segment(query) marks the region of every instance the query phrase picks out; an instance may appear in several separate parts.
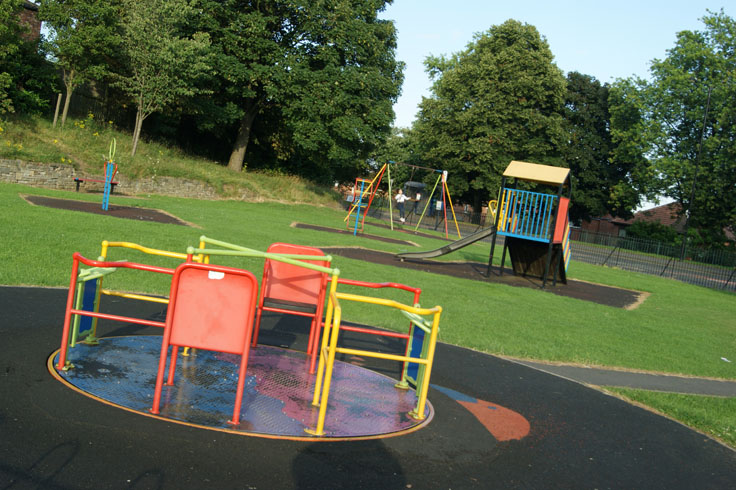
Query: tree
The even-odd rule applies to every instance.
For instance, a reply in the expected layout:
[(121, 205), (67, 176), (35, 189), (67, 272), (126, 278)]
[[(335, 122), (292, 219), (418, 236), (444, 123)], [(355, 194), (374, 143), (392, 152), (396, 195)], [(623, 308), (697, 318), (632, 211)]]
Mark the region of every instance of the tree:
[(311, 173), (335, 178), (346, 168), (353, 168), (389, 130), (393, 116), (392, 105), (400, 91), (402, 63), (395, 61), (396, 33), (392, 22), (377, 19), (377, 14), (389, 3), (384, 0), (295, 1), (245, 2), (227, 0), (203, 2), (206, 26), (216, 47), (220, 88), (218, 96), (222, 117), (236, 121), (237, 128), (228, 168), (241, 171), (256, 120), (268, 113), (272, 121), (277, 114), (283, 125), (266, 136), (277, 157), (295, 167), (305, 167)]
[(391, 161), (407, 164), (421, 165), (417, 152), (417, 142), (413, 132), (408, 128), (400, 128), (394, 127), (388, 136), (382, 140), (370, 154), (370, 159), (378, 165)]
[(13, 101), (10, 93), (13, 83), (13, 78), (8, 69), (8, 64), (19, 50), (22, 42), (20, 35), (21, 28), (17, 21), (17, 16), (22, 8), (22, 2), (17, 0), (0, 0), (0, 115), (10, 112), (14, 112)]
[(609, 130), (610, 118), (608, 110), (608, 86), (602, 85), (593, 77), (575, 72), (567, 74), (567, 93), (565, 99), (565, 118), (568, 140), (563, 149), (564, 158), (570, 167), (573, 180), (573, 206), (570, 213), (573, 221), (602, 216), (609, 212), (610, 187), (615, 176), (609, 174), (608, 161), (612, 148), (611, 136)]
[(18, 51), (5, 63), (5, 69), (10, 76), (12, 82), (7, 92), (14, 108), (15, 112), (26, 114), (38, 113), (48, 108), (51, 94), (55, 93), (58, 82), (58, 73), (53, 64), (45, 58), (45, 53), (39, 49), (39, 42), (25, 41), (20, 44)]
[(643, 199), (654, 201), (660, 191), (647, 156), (649, 149), (648, 134), (643, 95), (640, 88), (644, 82), (640, 80), (618, 80), (609, 88), (609, 106), (612, 147), (610, 161), (622, 168), (628, 169), (622, 179), (611, 186), (610, 199), (610, 209), (616, 214), (626, 217), (630, 216), (632, 205), (637, 206)]
[(45, 24), (50, 34), (48, 50), (62, 72), (66, 93), (61, 122), (63, 127), (66, 119), (72, 94), (77, 87), (86, 81), (102, 79), (106, 73), (108, 61), (115, 51), (118, 41), (118, 37), (115, 32), (119, 10), (119, 0), (40, 0), (39, 17)]
[(647, 221), (639, 219), (635, 221), (630, 225), (626, 227), (626, 237), (637, 238), (662, 242), (673, 245), (678, 244), (679, 237), (677, 231), (672, 227), (653, 221)]
[(640, 92), (643, 124), (651, 162), (651, 173), (665, 196), (675, 199), (689, 218), (689, 226), (697, 228), (715, 244), (724, 242), (723, 228), (736, 224), (736, 84), (736, 22), (721, 11), (717, 13), (710, 12), (702, 18), (705, 31), (683, 31), (677, 34), (675, 45), (663, 60), (654, 60), (651, 67), (651, 81), (637, 83)]
[(197, 83), (202, 76), (210, 71), (209, 58), (209, 36), (204, 33), (196, 33), (190, 37), (182, 36), (182, 28), (196, 12), (192, 4), (186, 0), (123, 0), (124, 14), (122, 24), (122, 51), (130, 74), (115, 75), (116, 85), (132, 98), (137, 108), (131, 155), (135, 156), (144, 120), (152, 114), (186, 97), (205, 92), (203, 88), (197, 87)]
[(48, 105), (47, 97), (52, 92), (56, 77), (52, 64), (46, 60), (39, 41), (21, 18), (24, 2), (20, 0), (0, 0), (0, 115), (13, 112), (30, 113), (38, 112)]
[[(567, 74), (567, 91), (564, 114), (568, 139), (563, 148), (564, 160), (569, 164), (573, 181), (573, 205), (570, 212), (572, 221), (603, 216), (608, 213), (614, 216), (629, 218), (640, 201), (640, 195), (646, 186), (639, 179), (639, 167), (645, 161), (643, 157), (635, 158), (618, 149), (619, 144), (624, 144), (620, 138), (614, 141), (609, 103), (611, 97), (609, 84), (602, 84), (593, 77), (575, 72)], [(623, 109), (617, 105), (614, 109), (621, 132), (625, 130), (626, 120), (622, 118)]]
[(422, 100), (418, 119), (414, 127), (423, 146), (423, 155), (430, 166), (449, 170), (448, 184), (454, 196), (470, 198), (477, 212), (482, 204), (498, 192), (503, 171), (511, 160), (526, 160), (541, 163), (561, 165), (560, 150), (565, 138), (562, 113), (565, 90), (565, 80), (560, 69), (553, 62), (553, 56), (546, 41), (541, 37), (535, 27), (511, 19), (483, 33), (477, 34), (465, 50), (448, 57), (430, 57), (425, 60), (425, 66), (433, 81), (431, 96)]
[(409, 128), (392, 128), (390, 135), (375, 148), (370, 155), (369, 160), (376, 169), (385, 163), (392, 162), (405, 165), (392, 165), (391, 171), (392, 185), (397, 187), (410, 180), (417, 181), (423, 181), (427, 175), (427, 171), (410, 167), (409, 165), (424, 166), (419, 157), (418, 146), (414, 133)]

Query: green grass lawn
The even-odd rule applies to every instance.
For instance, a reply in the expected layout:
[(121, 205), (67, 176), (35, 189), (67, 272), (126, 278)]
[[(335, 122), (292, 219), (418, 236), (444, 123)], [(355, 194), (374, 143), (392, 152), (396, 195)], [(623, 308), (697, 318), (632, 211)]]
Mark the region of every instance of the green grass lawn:
[[(736, 363), (723, 362), (722, 357), (736, 361), (736, 298), (730, 293), (693, 286), (668, 279), (572, 262), (568, 274), (572, 278), (648, 292), (651, 296), (639, 307), (630, 311), (559, 296), (544, 291), (449, 277), (335, 257), (333, 263), (345, 277), (377, 282), (394, 281), (422, 288), (422, 306), (443, 306), (440, 340), (484, 352), (532, 359), (730, 379), (736, 379)], [(264, 251), (275, 240), (317, 246), (360, 246), (394, 253), (407, 250), (407, 245), (390, 244), (365, 238), (290, 227), (294, 221), (336, 228), (344, 227), (344, 212), (334, 207), (267, 202), (257, 203), (230, 200), (205, 201), (159, 196), (130, 197), (113, 194), (110, 203), (161, 209), (197, 226), (189, 227), (121, 219), (108, 216), (52, 209), (28, 204), (22, 197), (23, 193), (101, 202), (101, 194), (74, 193), (0, 183), (0, 224), (5, 240), (0, 255), (0, 285), (68, 286), (73, 251), (91, 258), (99, 256), (101, 240), (134, 242), (154, 248), (184, 252), (187, 245), (197, 245), (200, 234)], [(707, 397), (674, 398), (666, 402), (677, 409), (659, 409), (733, 445), (733, 440), (722, 435), (725, 426), (733, 427), (721, 400)], [(110, 275), (105, 284), (112, 289), (167, 294), (168, 277), (136, 271)], [(405, 328), (404, 316), (385, 317), (385, 310), (352, 303), (345, 310), (344, 319), (393, 328)], [(447, 242), (408, 234), (366, 224), (366, 233), (411, 240), (420, 246), (414, 250), (433, 249)], [(486, 262), (489, 246), (478, 242), (443, 259)], [(149, 256), (130, 250), (114, 249), (108, 256), (175, 267), (176, 260)], [(260, 276), (264, 264), (256, 258), (217, 258), (218, 263), (246, 268)], [(660, 394), (641, 395), (641, 402), (658, 408)], [(684, 413), (700, 410), (717, 415), (700, 421)], [(394, 294), (390, 298), (409, 303), (407, 295)]]
[(608, 390), (627, 399), (652, 408), (661, 413), (722, 441), (732, 447), (736, 447), (736, 398), (727, 398), (655, 392), (629, 389), (607, 387)]
[[(423, 306), (443, 305), (441, 340), (486, 352), (526, 358), (736, 379), (735, 365), (721, 361), (721, 357), (734, 358), (736, 305), (734, 295), (655, 277), (573, 262), (568, 273), (574, 278), (650, 292), (651, 296), (637, 309), (629, 311), (551, 294), (543, 291), (441, 276), (336, 257), (334, 263), (345, 277), (373, 281), (396, 281), (423, 288)], [(0, 283), (63, 286), (68, 284), (72, 252), (77, 251), (88, 257), (97, 258), (102, 240), (136, 242), (150, 247), (183, 252), (187, 245), (196, 245), (200, 234), (261, 250), (276, 240), (317, 246), (361, 246), (395, 253), (408, 247), (368, 239), (290, 227), (293, 221), (336, 227), (344, 226), (342, 210), (280, 203), (251, 203), (236, 201), (203, 201), (155, 196), (147, 198), (112, 196), (112, 203), (163, 209), (199, 228), (136, 221), (29, 205), (19, 194), (28, 193), (100, 201), (100, 195), (38, 189), (0, 183), (0, 199), (5, 205), (0, 221), (6, 237), (0, 272)], [(111, 278), (109, 285), (125, 290), (167, 293), (167, 278), (132, 272)], [(475, 244), (447, 257), (452, 260), (487, 260), (488, 245)], [(220, 261), (252, 270), (258, 276), (263, 263), (256, 259), (224, 258)], [(385, 322), (368, 309), (356, 312), (357, 321)], [(435, 248), (445, 242), (412, 235), (421, 248)], [(367, 225), (366, 232), (386, 236), (407, 237), (387, 229)], [(109, 257), (134, 259), (137, 252), (114, 250)], [(403, 318), (389, 319), (388, 327), (403, 325)], [(137, 256), (137, 260), (150, 261), (150, 257)], [(166, 265), (174, 263), (169, 259), (159, 259)]]

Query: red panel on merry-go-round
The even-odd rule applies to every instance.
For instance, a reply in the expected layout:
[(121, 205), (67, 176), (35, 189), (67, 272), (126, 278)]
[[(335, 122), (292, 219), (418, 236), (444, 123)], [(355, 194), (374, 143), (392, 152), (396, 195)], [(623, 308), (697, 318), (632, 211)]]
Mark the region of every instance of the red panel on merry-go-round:
[[(317, 304), (323, 296), (323, 287), (326, 277), (324, 273), (285, 263), (274, 260), (267, 259), (264, 270), (263, 296), (266, 298), (277, 299), (310, 304)], [(315, 256), (325, 255), (319, 248), (283, 243), (275, 243), (268, 247), (267, 253), (308, 255)], [(306, 260), (302, 262), (327, 267), (331, 266), (328, 261)]]
[(245, 346), (246, 336), (252, 325), (257, 282), (252, 273), (244, 270), (217, 267), (214, 271), (212, 266), (201, 268), (194, 263), (182, 265), (178, 275), (178, 285), (172, 292), (172, 299), (175, 299), (172, 323), (177, 328), (172, 328), (170, 344), (237, 354), (242, 353)]

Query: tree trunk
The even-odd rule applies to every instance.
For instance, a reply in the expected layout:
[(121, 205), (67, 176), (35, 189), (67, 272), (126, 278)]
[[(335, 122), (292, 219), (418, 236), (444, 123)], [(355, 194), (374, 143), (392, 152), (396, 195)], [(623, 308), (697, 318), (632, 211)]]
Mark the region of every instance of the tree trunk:
[(141, 107), (139, 106), (136, 114), (136, 118), (133, 136), (131, 155), (131, 157), (134, 157), (136, 153), (139, 139), (140, 137), (142, 126), (144, 118)]
[(65, 70), (63, 74), (63, 79), (66, 89), (66, 93), (62, 115), (61, 122), (61, 127), (63, 128), (67, 117), (70, 104), (70, 100), (74, 90), (74, 70), (71, 70), (68, 74)]
[(243, 171), (244, 158), (250, 138), (250, 133), (252, 129), (253, 122), (258, 111), (258, 103), (250, 101), (246, 105), (245, 113), (242, 119), (228, 164), (228, 169), (237, 172)]
[(483, 197), (482, 191), (475, 191), (473, 194), (473, 208), (474, 212), (480, 214), (482, 211), (483, 204), (484, 204), (482, 199)]

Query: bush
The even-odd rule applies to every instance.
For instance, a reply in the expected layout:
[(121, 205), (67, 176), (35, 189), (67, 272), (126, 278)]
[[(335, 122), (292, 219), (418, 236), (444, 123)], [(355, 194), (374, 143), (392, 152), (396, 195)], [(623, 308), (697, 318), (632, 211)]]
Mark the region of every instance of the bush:
[(633, 224), (626, 228), (626, 233), (627, 237), (655, 240), (669, 244), (677, 244), (681, 243), (681, 236), (674, 228), (666, 226), (660, 223), (640, 220), (636, 220)]

